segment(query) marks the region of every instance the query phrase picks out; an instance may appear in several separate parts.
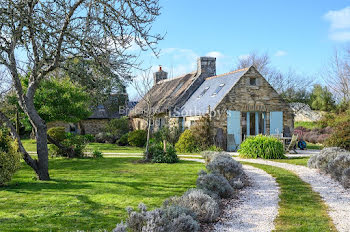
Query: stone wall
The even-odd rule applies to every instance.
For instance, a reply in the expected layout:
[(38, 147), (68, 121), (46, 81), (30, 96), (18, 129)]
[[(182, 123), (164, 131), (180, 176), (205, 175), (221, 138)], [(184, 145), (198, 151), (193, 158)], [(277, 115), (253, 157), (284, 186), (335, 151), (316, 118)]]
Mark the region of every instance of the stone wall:
[(99, 133), (104, 132), (107, 125), (109, 121), (108, 119), (91, 119), (87, 120), (83, 120), (78, 124), (82, 127), (78, 128), (82, 131), (83, 128), (85, 130), (85, 134), (91, 134), (95, 135)]
[[(214, 110), (212, 113), (213, 134), (215, 135), (219, 127), (224, 131), (224, 135), (227, 135), (227, 110), (246, 112), (253, 112), (255, 111), (266, 112), (266, 133), (270, 135), (270, 126), (269, 113), (273, 111), (283, 111), (283, 121), (284, 133), (292, 132), (294, 127), (294, 115), (292, 110), (287, 103), (286, 103), (263, 77), (253, 69), (250, 69), (239, 81), (229, 93), (224, 98), (218, 106)], [(256, 86), (250, 86), (250, 78), (256, 78)], [(226, 149), (226, 140), (224, 146)]]
[(94, 135), (105, 131), (105, 129), (109, 120), (107, 119), (89, 119), (87, 120), (83, 120), (78, 123), (68, 123), (61, 121), (51, 122), (47, 124), (47, 128), (49, 129), (53, 127), (64, 127), (66, 131), (66, 132), (70, 132), (71, 128), (74, 127), (76, 128), (76, 132), (79, 134), (85, 132), (85, 134), (92, 134)]

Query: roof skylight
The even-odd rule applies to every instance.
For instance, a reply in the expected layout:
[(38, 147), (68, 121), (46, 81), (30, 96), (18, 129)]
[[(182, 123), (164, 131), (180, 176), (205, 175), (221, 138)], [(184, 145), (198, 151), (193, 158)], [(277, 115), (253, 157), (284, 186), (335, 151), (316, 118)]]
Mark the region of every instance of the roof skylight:
[(200, 94), (197, 98), (199, 99), (207, 92), (210, 87), (206, 87)]
[(223, 84), (221, 84), (217, 87), (215, 91), (212, 95), (212, 96), (216, 96), (221, 90), (223, 88), (225, 84), (221, 83)]

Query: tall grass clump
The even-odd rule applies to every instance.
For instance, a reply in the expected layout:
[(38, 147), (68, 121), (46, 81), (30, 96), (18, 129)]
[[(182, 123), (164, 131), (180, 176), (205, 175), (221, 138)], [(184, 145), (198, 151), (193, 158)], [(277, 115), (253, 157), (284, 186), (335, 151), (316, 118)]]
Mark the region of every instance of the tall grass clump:
[(286, 158), (284, 154), (285, 153), (284, 148), (284, 147), (281, 141), (276, 138), (270, 136), (258, 135), (253, 137), (249, 137), (243, 141), (244, 142), (240, 145), (240, 149), (238, 151), (241, 157), (246, 158), (253, 158), (274, 159), (281, 159)]

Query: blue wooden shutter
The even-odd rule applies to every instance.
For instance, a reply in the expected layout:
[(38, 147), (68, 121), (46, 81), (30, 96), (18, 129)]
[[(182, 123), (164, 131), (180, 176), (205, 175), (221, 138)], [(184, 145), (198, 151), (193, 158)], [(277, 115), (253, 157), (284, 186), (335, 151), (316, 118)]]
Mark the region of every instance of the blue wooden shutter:
[(230, 151), (236, 151), (238, 148), (241, 142), (241, 122), (240, 124), (241, 116), (240, 111), (227, 111), (227, 150)]
[(270, 112), (270, 134), (279, 134), (283, 133), (283, 112), (275, 111), (277, 112)]

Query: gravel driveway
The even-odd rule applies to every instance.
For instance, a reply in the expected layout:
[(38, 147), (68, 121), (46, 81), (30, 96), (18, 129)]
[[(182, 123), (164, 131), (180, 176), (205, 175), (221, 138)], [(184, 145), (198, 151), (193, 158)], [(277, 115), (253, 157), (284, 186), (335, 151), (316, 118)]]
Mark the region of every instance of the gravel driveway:
[(350, 232), (350, 190), (345, 190), (337, 181), (333, 179), (328, 175), (321, 173), (317, 170), (308, 168), (307, 167), (284, 163), (280, 163), (276, 162), (259, 159), (243, 159), (236, 157), (233, 159), (240, 161), (245, 161), (249, 162), (269, 165), (278, 167), (286, 169), (295, 173), (304, 181), (310, 184), (312, 188), (315, 192), (319, 193), (322, 198), (326, 204), (329, 208), (329, 214), (333, 221), (336, 227), (339, 232)]
[[(243, 165), (244, 170), (249, 179), (250, 185), (240, 190), (237, 198), (230, 200), (223, 211), (218, 222), (214, 226), (214, 231), (220, 232), (224, 231), (247, 232), (268, 232), (274, 230), (274, 221), (277, 215), (278, 215), (279, 189), (278, 185), (274, 178), (263, 170), (247, 165)], [(204, 159), (183, 159), (188, 160), (204, 163)]]
[(272, 231), (274, 228), (274, 220), (278, 214), (279, 188), (274, 178), (263, 170), (246, 165), (242, 166), (250, 181), (250, 186), (246, 187), (239, 192), (238, 199), (231, 199), (226, 208), (224, 209), (219, 221), (214, 226), (214, 231), (222, 232), (220, 231), (265, 232)]

